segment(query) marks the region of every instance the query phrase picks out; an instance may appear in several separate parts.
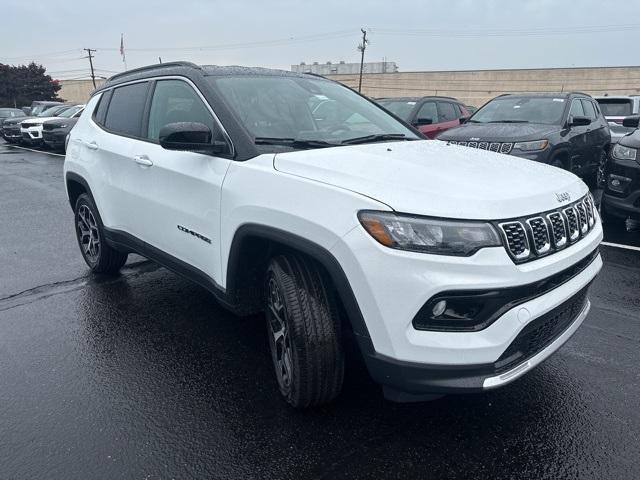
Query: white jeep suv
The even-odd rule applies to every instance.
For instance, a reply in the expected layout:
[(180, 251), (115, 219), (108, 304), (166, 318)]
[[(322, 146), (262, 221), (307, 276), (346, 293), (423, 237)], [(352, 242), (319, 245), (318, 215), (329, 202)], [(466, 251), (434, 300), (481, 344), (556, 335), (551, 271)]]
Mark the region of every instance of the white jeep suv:
[(354, 337), (372, 378), (383, 385), (387, 398), (405, 402), (450, 393), (481, 391), (509, 383), (545, 360), (575, 332), (589, 312), (588, 288), (603, 264), (598, 252), (603, 230), (586, 185), (573, 174), (553, 167), (505, 155), (424, 140), (417, 131), (366, 98), (333, 81), (310, 75), (254, 68), (201, 66), (181, 62), (141, 68), (117, 75), (96, 90), (70, 136), (65, 166), (65, 179), (80, 248), (89, 267), (95, 272), (116, 273), (134, 251), (204, 286), (232, 311), (244, 315), (264, 312), (276, 376), (281, 393), (292, 406), (305, 407), (330, 401), (339, 394), (343, 382), (345, 342)]

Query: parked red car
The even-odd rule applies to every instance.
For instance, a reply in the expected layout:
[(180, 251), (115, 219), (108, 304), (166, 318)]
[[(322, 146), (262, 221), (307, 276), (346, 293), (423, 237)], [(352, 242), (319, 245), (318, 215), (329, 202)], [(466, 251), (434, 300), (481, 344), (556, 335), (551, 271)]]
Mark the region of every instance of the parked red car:
[(412, 125), (429, 138), (434, 138), (443, 131), (460, 125), (460, 118), (468, 118), (471, 114), (463, 103), (454, 98), (437, 96), (429, 96), (425, 97), (412, 97), (382, 98), (375, 100), (383, 107)]

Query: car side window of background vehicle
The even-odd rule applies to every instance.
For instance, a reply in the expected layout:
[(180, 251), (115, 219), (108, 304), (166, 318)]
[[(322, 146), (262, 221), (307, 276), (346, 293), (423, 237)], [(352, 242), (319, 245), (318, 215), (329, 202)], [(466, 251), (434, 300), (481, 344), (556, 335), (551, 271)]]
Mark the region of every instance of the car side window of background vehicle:
[(416, 116), (415, 125), (425, 124), (432, 124), (438, 122), (438, 113), (436, 103), (431, 101), (427, 101), (420, 108)]
[(439, 115), (439, 122), (447, 122), (455, 120), (461, 116), (456, 111), (453, 104), (448, 102), (437, 102), (438, 111)]

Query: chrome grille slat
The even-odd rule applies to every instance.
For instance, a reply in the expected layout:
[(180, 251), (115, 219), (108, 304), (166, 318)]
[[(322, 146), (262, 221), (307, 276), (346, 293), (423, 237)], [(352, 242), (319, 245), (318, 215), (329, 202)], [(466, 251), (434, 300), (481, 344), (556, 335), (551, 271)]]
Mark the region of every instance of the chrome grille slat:
[(478, 148), (480, 149), (487, 150), (489, 145), (488, 142), (479, 142), (478, 144)]
[(525, 229), (522, 223), (518, 221), (500, 224), (500, 226), (507, 242), (507, 247), (510, 252), (516, 259), (521, 260), (527, 258), (530, 253), (529, 244)]
[(536, 253), (540, 255), (548, 252), (551, 246), (549, 230), (545, 220), (541, 217), (534, 217), (526, 220), (531, 230), (532, 238), (532, 243)]
[(594, 203), (591, 197), (588, 195), (566, 206), (537, 215), (518, 218), (496, 223), (502, 236), (507, 251), (515, 263), (527, 262), (558, 251), (584, 238), (597, 224), (597, 216)]
[(503, 143), (500, 148), (500, 153), (502, 153), (506, 154), (510, 153), (513, 147), (513, 143)]
[(588, 230), (588, 223), (586, 211), (584, 204), (580, 202), (575, 205), (575, 208), (578, 214), (579, 225), (581, 234), (585, 234)]
[(567, 230), (565, 224), (564, 218), (560, 212), (555, 212), (546, 216), (551, 226), (553, 239), (555, 248), (560, 248), (567, 244)]
[(468, 142), (468, 146), (472, 148), (477, 148), (478, 144), (477, 142), (470, 142), (472, 141)]
[(500, 143), (492, 142), (494, 143), (490, 143), (489, 148), (489, 150), (494, 152), (498, 152), (500, 148)]
[(494, 152), (498, 153), (509, 154), (513, 147), (513, 143), (490, 142), (482, 141), (481, 142), (475, 141), (460, 141), (448, 140), (447, 142), (450, 144), (456, 144), (462, 146), (467, 146), (473, 148), (477, 148)]

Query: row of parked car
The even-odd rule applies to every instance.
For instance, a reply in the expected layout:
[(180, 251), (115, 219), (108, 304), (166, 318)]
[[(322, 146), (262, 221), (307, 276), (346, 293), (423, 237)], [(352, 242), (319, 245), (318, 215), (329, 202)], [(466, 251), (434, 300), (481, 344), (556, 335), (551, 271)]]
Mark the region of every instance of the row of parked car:
[[(640, 139), (640, 134), (635, 134), (640, 106), (640, 96), (592, 97), (583, 93), (567, 92), (561, 93), (502, 95), (491, 100), (479, 109), (469, 106), (454, 98), (440, 96), (381, 98), (375, 101), (391, 113), (413, 126), (428, 138), (468, 147), (503, 153), (553, 165), (571, 171), (580, 176), (593, 187), (605, 189), (601, 207), (603, 216), (612, 221), (640, 218), (640, 159), (637, 155)], [(84, 105), (36, 101), (27, 109), (0, 108), (0, 133), (6, 141), (50, 148), (65, 151), (67, 136), (84, 109)], [(321, 101), (317, 109), (326, 107)]]
[(636, 155), (640, 144), (640, 135), (637, 131), (640, 108), (640, 96), (596, 97), (577, 92), (561, 93), (502, 95), (493, 99), (471, 115), (466, 105), (454, 98), (433, 96), (423, 97), (381, 98), (376, 101), (386, 109), (421, 131), (427, 137), (458, 145), (508, 154), (556, 166), (570, 171), (582, 177), (591, 187), (604, 189), (601, 211), (603, 218), (612, 223), (627, 219), (640, 220), (640, 156)]
[(62, 151), (66, 150), (66, 139), (84, 109), (84, 105), (74, 104), (68, 104), (60, 102), (37, 101), (33, 102), (32, 106), (25, 109), (7, 108), (0, 108), (0, 134), (8, 143), (20, 143), (32, 146), (43, 146)]

